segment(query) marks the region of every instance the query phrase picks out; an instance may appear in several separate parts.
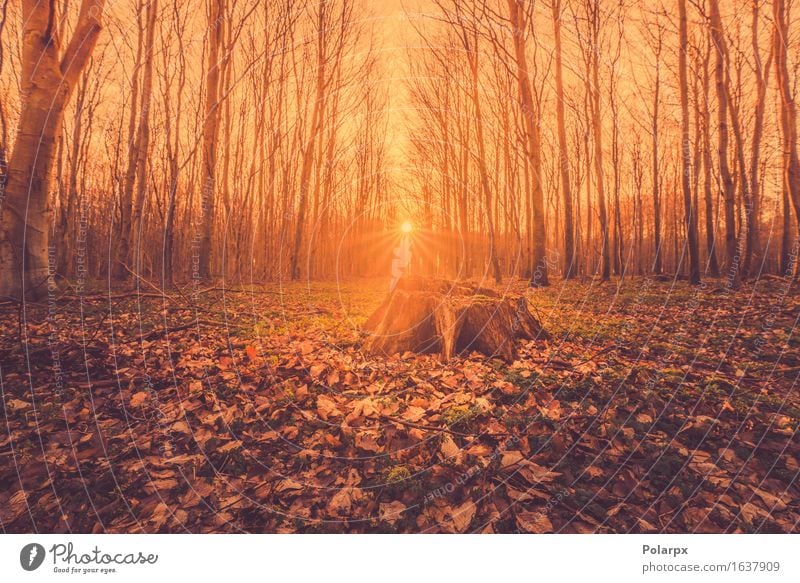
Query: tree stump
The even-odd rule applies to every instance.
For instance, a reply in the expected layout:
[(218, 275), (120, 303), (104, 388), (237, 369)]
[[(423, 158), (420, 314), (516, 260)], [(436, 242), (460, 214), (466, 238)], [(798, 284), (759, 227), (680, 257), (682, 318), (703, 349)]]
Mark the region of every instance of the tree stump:
[(373, 313), (364, 326), (368, 336), (362, 347), (369, 354), (388, 355), (407, 352), (440, 354), (444, 361), (455, 355), (475, 351), (510, 362), (517, 357), (516, 341), (520, 339), (532, 340), (550, 338), (536, 318), (529, 312), (527, 299), (520, 295), (501, 295), (494, 290), (463, 283), (444, 280), (407, 277), (401, 280), (380, 307)]

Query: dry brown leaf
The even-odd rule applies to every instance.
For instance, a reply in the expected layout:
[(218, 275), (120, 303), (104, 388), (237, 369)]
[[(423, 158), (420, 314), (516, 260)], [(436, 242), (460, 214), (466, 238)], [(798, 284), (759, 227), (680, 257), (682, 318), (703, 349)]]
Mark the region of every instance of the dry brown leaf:
[(355, 444), (357, 448), (370, 452), (380, 452), (383, 448), (377, 442), (378, 435), (372, 431), (364, 431), (356, 433)]
[(516, 523), (519, 529), (525, 532), (537, 534), (552, 533), (554, 529), (550, 519), (543, 512), (537, 511), (524, 511), (516, 514)]
[(342, 515), (350, 513), (352, 506), (360, 501), (364, 498), (364, 492), (359, 488), (349, 486), (340, 489), (332, 496), (327, 508), (334, 514)]
[(132, 396), (130, 400), (130, 407), (138, 407), (142, 405), (148, 398), (147, 392), (143, 391), (139, 391)]
[(456, 457), (459, 453), (460, 449), (449, 434), (445, 434), (442, 439), (440, 450), (445, 459), (451, 459)]
[(322, 419), (327, 420), (331, 417), (335, 417), (341, 415), (334, 400), (325, 395), (320, 395), (317, 399), (317, 411)]
[(425, 414), (426, 410), (419, 407), (414, 407), (412, 406), (407, 408), (403, 415), (403, 419), (410, 422), (416, 422), (423, 418)]
[(402, 513), (406, 510), (406, 506), (401, 501), (395, 501), (390, 503), (381, 503), (379, 506), (379, 511), (380, 519), (393, 524), (401, 518)]
[(288, 478), (281, 481), (277, 484), (275, 488), (275, 492), (279, 493), (289, 491), (302, 490), (303, 486), (298, 482), (292, 479)]
[(763, 490), (762, 489), (754, 488), (754, 493), (760, 497), (768, 506), (770, 510), (774, 510), (781, 511), (786, 509), (787, 505), (781, 498)]
[(452, 509), (452, 522), (454, 527), (457, 532), (462, 533), (468, 529), (475, 515), (477, 509), (474, 501), (469, 500), (456, 508)]
[(508, 451), (503, 454), (501, 461), (501, 469), (507, 469), (512, 467), (518, 464), (524, 460), (524, 455), (519, 451), (514, 450), (512, 451)]

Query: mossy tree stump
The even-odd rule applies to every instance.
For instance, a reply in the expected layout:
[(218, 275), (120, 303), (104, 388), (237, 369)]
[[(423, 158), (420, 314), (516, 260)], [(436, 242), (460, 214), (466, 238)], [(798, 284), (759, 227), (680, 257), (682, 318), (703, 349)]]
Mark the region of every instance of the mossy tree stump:
[(362, 348), (369, 353), (383, 355), (410, 352), (440, 354), (444, 361), (456, 355), (475, 351), (510, 362), (517, 357), (516, 341), (522, 339), (545, 339), (549, 337), (529, 310), (527, 300), (521, 295), (501, 295), (494, 290), (463, 283), (407, 276), (401, 280), (383, 303), (367, 321), (363, 328), (369, 334)]

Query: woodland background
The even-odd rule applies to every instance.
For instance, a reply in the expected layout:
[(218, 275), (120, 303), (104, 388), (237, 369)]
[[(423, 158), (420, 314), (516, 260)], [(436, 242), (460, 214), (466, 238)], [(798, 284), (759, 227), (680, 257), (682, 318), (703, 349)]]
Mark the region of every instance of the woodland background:
[[(401, 220), (411, 216), (424, 236), (415, 250), (418, 271), (448, 276), (522, 276), (546, 283), (547, 271), (565, 276), (679, 273), (690, 277), (725, 275), (735, 288), (740, 277), (793, 270), (799, 198), (795, 98), (798, 68), (797, 13), (790, 1), (695, 1), (648, 4), (618, 0), (568, 0), (526, 3), (453, 0), (379, 5), (348, 0), (303, 3), (284, 0), (59, 2), (24, 21), (22, 11), (30, 3), (2, 1), (1, 147), (11, 166), (4, 196), (3, 269), (20, 262), (19, 232), (27, 230), (28, 264), (41, 291), (43, 277), (129, 280), (135, 273), (168, 288), (173, 282), (218, 276), (233, 282), (375, 274), (388, 270), (392, 236)], [(25, 43), (40, 38), (58, 67), (48, 82), (25, 82)], [(19, 121), (37, 91), (41, 94), (37, 140)], [(3, 283), (7, 296), (20, 284)]]

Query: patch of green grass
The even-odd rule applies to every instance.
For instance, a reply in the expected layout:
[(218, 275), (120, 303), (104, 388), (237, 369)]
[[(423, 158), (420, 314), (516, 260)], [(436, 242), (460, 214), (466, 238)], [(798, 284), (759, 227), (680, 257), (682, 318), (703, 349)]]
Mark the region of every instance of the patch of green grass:
[(411, 478), (412, 474), (409, 468), (403, 465), (398, 465), (387, 469), (384, 474), (385, 483), (388, 485), (396, 484), (407, 480)]
[(442, 414), (442, 418), (448, 427), (453, 429), (458, 428), (469, 429), (472, 423), (481, 413), (480, 409), (476, 406), (456, 405), (449, 408)]

